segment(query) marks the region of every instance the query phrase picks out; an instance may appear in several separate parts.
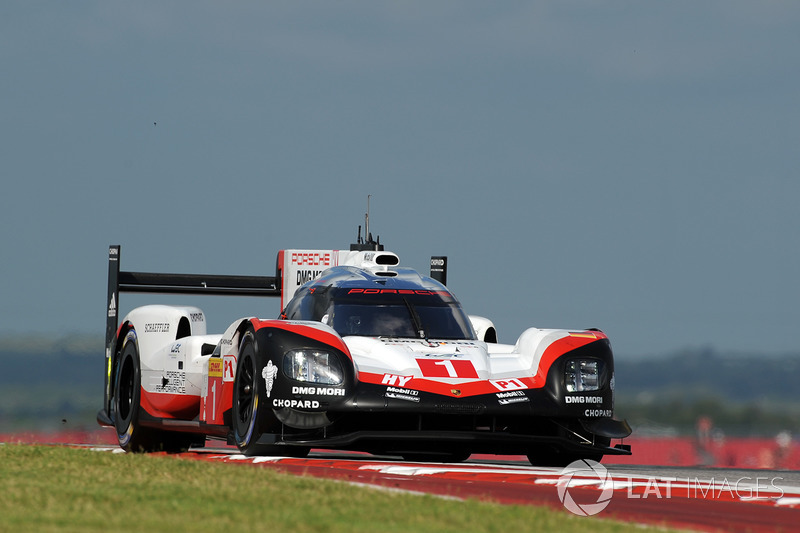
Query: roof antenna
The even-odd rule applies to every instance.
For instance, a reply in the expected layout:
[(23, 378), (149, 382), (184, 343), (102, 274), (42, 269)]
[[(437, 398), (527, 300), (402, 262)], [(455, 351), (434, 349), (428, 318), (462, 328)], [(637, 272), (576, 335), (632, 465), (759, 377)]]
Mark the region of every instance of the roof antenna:
[(367, 195), (367, 211), (365, 215), (365, 225), (364, 240), (361, 236), (361, 225), (358, 226), (358, 232), (357, 243), (351, 244), (350, 249), (352, 251), (383, 251), (384, 247), (380, 243), (380, 239), (373, 240), (369, 227), (370, 203), (371, 195)]
[(369, 244), (373, 240), (369, 229), (369, 221), (370, 201), (371, 195), (367, 194), (367, 211), (365, 215), (365, 236)]

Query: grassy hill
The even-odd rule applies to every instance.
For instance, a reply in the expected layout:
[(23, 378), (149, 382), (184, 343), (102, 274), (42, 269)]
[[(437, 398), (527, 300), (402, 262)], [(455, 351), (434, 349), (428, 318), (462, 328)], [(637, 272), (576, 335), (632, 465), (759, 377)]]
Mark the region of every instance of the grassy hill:
[(62, 428), (72, 429), (96, 426), (95, 416), (102, 403), (104, 359), (102, 338), (75, 336), (56, 339), (34, 339), (18, 337), (0, 339), (0, 402), (0, 433), (25, 429), (48, 430)]
[(768, 356), (757, 354), (723, 354), (706, 349), (684, 351), (655, 358), (634, 360), (624, 359), (616, 361), (617, 415), (628, 418), (631, 423), (641, 431), (665, 429), (686, 433), (693, 432), (699, 417), (708, 417), (715, 426), (730, 435), (773, 435), (780, 431), (800, 432), (800, 397), (798, 393), (797, 378), (800, 373), (800, 353)]

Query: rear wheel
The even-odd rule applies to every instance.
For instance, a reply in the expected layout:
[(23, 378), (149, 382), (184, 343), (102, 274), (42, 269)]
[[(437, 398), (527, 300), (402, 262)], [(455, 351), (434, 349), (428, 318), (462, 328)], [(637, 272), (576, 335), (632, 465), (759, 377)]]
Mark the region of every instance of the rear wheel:
[(141, 381), (141, 373), (137, 341), (135, 330), (130, 330), (123, 341), (117, 369), (113, 399), (114, 407), (114, 421), (120, 447), (129, 452), (139, 452), (166, 451), (170, 452), (185, 451), (197, 437), (171, 432), (167, 432), (142, 426), (139, 420), (140, 411)]
[(113, 401), (114, 401), (115, 424), (119, 445), (128, 452), (148, 451), (152, 446), (152, 433), (146, 428), (141, 427), (138, 421), (141, 381), (138, 349), (135, 330), (130, 330), (123, 341), (117, 370)]

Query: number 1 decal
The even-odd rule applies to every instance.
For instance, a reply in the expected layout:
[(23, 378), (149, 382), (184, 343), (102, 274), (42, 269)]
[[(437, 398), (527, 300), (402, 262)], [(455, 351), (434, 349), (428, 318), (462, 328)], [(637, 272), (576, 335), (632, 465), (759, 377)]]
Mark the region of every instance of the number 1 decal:
[(478, 374), (470, 360), (444, 359), (416, 359), (424, 377), (437, 378), (478, 378)]
[(217, 383), (216, 380), (213, 384), (212, 389), (212, 418), (211, 416), (212, 421), (216, 421), (216, 391)]

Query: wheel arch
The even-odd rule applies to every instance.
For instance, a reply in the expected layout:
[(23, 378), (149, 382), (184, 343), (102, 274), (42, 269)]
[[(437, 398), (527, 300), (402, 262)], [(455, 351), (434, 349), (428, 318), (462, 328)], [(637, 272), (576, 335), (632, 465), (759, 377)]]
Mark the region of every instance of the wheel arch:
[(109, 386), (106, 401), (106, 412), (108, 412), (113, 423), (116, 415), (113, 408), (113, 400), (116, 389), (116, 376), (118, 372), (122, 346), (125, 339), (130, 331), (135, 330), (134, 326), (131, 322), (126, 320), (119, 328), (117, 334), (114, 339), (111, 349), (111, 356), (109, 362), (109, 366), (107, 370), (108, 374), (108, 380)]

